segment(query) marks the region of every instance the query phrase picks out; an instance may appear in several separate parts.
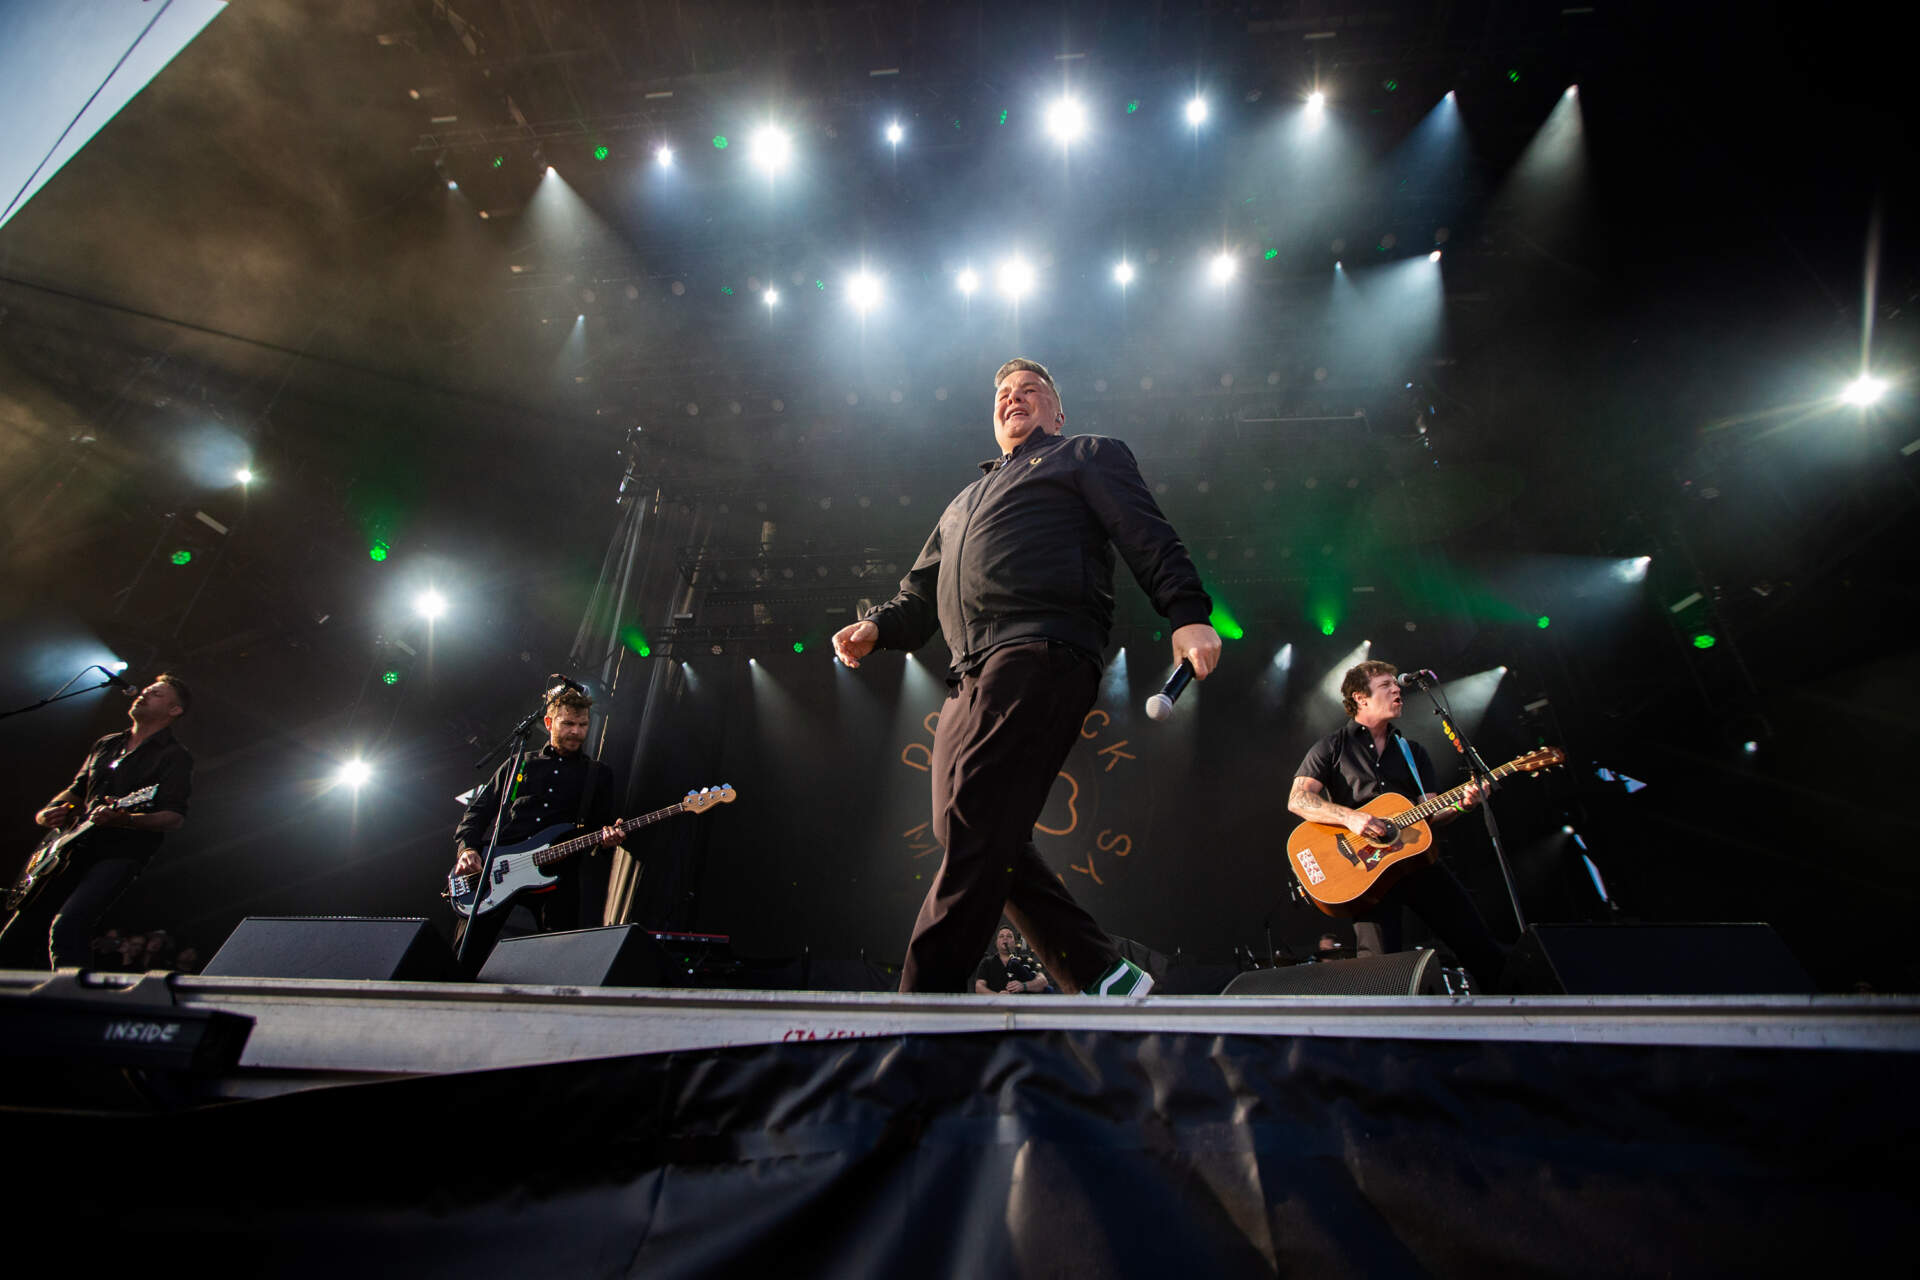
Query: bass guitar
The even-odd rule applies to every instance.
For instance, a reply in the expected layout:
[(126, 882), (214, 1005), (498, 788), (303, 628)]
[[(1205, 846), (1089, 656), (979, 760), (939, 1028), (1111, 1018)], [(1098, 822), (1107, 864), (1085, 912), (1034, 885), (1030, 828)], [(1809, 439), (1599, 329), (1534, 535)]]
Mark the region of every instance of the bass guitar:
[[(7, 895), (6, 909), (16, 912), (24, 909), (67, 864), (73, 846), (95, 827), (95, 819), (91, 814), (69, 828), (49, 831), (19, 874)], [(151, 801), (157, 793), (158, 785), (153, 783), (95, 808), (95, 813), (105, 810), (128, 810)]]
[[(1355, 835), (1344, 827), (1307, 821), (1298, 824), (1287, 841), (1289, 865), (1305, 893), (1323, 913), (1335, 917), (1354, 915), (1357, 907), (1373, 904), (1398, 878), (1435, 859), (1429, 818), (1465, 798), (1470, 782), (1418, 804), (1396, 793), (1385, 793), (1359, 807), (1358, 811), (1387, 821), (1395, 830), (1386, 842)], [(1495, 779), (1519, 773), (1534, 773), (1564, 763), (1565, 753), (1557, 747), (1538, 748), (1491, 771)]]
[[(601, 830), (575, 835), (580, 829), (572, 824), (556, 824), (514, 845), (497, 849), (484, 887), (479, 884), (480, 874), (450, 874), (446, 895), (456, 912), (468, 918), (505, 908), (520, 894), (550, 888), (555, 877), (542, 870), (601, 844)], [(614, 824), (623, 836), (653, 823), (682, 814), (702, 813), (713, 806), (732, 802), (737, 794), (730, 784), (688, 792), (682, 802)]]

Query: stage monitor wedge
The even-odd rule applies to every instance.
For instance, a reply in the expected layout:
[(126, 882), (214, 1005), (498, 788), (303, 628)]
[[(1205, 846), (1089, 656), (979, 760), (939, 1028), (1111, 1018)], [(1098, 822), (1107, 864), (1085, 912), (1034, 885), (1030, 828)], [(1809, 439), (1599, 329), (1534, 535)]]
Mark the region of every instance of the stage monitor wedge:
[(456, 976), (452, 952), (423, 918), (297, 917), (246, 917), (209, 961), (202, 973), (208, 976), (366, 980), (452, 981)]

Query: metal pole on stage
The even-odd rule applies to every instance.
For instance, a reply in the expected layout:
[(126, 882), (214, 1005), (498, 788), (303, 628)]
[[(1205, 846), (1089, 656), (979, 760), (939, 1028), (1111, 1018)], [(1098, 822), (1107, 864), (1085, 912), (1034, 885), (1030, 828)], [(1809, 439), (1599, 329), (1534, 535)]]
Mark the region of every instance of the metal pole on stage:
[(1501, 838), (1497, 822), (1492, 810), (1491, 799), (1496, 783), (1492, 772), (1470, 741), (1453, 720), (1438, 680), (1423, 678), (1420, 682), (1441, 721), (1443, 731), (1458, 753), (1465, 757), (1472, 777), (1485, 788), (1480, 807), (1497, 862), (1502, 874), (1519, 935), (1524, 935), (1528, 926), (1520, 900), (1514, 875)]

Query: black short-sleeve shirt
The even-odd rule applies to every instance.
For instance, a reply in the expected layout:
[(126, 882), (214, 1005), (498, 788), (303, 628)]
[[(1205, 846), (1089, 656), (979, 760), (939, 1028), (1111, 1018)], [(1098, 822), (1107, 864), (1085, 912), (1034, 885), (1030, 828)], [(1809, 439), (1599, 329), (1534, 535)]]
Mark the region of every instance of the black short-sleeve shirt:
[[(1351, 719), (1340, 729), (1315, 743), (1296, 770), (1295, 777), (1310, 777), (1323, 784), (1332, 803), (1355, 809), (1384, 793), (1394, 792), (1416, 801), (1423, 793), (1441, 791), (1429, 753), (1420, 745), (1391, 728), (1384, 756), (1375, 756), (1371, 730)], [(1399, 744), (1403, 740), (1409, 746), (1419, 772), (1420, 784), (1415, 782)]]
[(975, 980), (984, 982), (992, 993), (1004, 993), (1009, 981), (1029, 982), (1039, 974), (1038, 966), (1025, 954), (1015, 951), (1004, 963), (996, 952), (985, 956), (973, 974)]
[[(155, 784), (158, 788), (153, 799), (130, 807), (136, 813), (172, 812), (187, 816), (191, 787), (192, 757), (169, 728), (160, 729), (131, 751), (126, 749), (133, 733), (129, 729), (97, 739), (68, 790), (83, 797), (83, 807), (90, 809)], [(148, 858), (159, 848), (165, 833), (121, 827), (96, 827), (85, 838), (85, 847), (93, 856)]]

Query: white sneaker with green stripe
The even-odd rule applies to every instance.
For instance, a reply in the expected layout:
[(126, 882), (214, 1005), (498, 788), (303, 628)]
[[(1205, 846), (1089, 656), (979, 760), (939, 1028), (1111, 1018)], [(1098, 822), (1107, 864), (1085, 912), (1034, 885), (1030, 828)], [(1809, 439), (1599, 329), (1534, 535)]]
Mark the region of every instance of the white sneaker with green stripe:
[(1102, 996), (1136, 997), (1148, 994), (1154, 985), (1154, 979), (1149, 973), (1125, 958), (1121, 959), (1094, 984), (1091, 994)]

